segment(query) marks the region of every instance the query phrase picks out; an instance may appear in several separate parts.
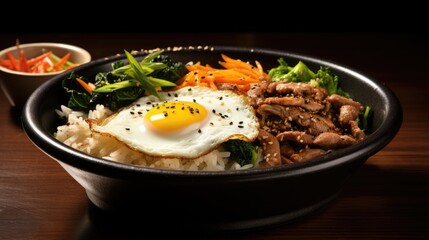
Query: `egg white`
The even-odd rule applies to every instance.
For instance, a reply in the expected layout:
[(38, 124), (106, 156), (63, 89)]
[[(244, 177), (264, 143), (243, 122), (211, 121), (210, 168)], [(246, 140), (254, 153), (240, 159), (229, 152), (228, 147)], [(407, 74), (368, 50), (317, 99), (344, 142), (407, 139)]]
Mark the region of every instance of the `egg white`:
[[(253, 108), (249, 103), (248, 97), (244, 95), (240, 95), (228, 90), (219, 90), (215, 91), (205, 87), (186, 87), (176, 91), (160, 92), (159, 95), (165, 100), (161, 101), (154, 96), (143, 97), (137, 100), (131, 105), (120, 110), (100, 123), (94, 120), (89, 120), (91, 130), (107, 136), (113, 137), (125, 144), (132, 149), (153, 157), (171, 158), (192, 159), (197, 158), (210, 152), (229, 139), (236, 138), (251, 142), (255, 140), (258, 135), (259, 129), (259, 123)], [(144, 117), (151, 108), (155, 107), (159, 104), (172, 101), (182, 101), (195, 102), (205, 107), (208, 113), (207, 117), (202, 121), (192, 126), (187, 127), (174, 132), (161, 134), (148, 127), (145, 122)]]

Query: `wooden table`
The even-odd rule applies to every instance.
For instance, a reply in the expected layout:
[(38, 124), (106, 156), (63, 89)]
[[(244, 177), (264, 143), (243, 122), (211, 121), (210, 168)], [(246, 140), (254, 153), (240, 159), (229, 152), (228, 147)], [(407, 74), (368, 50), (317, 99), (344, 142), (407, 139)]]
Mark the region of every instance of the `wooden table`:
[[(263, 47), (295, 52), (331, 60), (349, 66), (383, 82), (397, 94), (403, 106), (404, 120), (400, 131), (390, 144), (366, 162), (351, 179), (337, 199), (324, 209), (296, 223), (261, 231), (223, 236), (205, 236), (205, 238), (242, 239), (416, 239), (429, 239), (429, 117), (428, 38), (423, 35), (386, 33), (264, 33), (176, 33), (167, 34), (157, 33), (130, 33), (8, 34), (0, 36), (0, 50), (13, 45), (18, 37), (22, 43), (47, 41), (71, 43), (86, 48), (95, 59), (134, 49), (152, 49), (157, 47), (176, 46), (221, 45)], [(44, 154), (31, 143), (21, 127), (19, 110), (11, 107), (2, 92), (0, 99), (0, 239), (115, 239), (120, 236), (124, 239), (141, 239), (160, 238), (156, 235), (148, 235), (144, 230), (118, 233), (112, 229), (100, 229), (89, 219), (90, 205), (83, 188), (62, 169), (59, 164)], [(198, 238), (202, 236), (178, 236), (185, 238)]]

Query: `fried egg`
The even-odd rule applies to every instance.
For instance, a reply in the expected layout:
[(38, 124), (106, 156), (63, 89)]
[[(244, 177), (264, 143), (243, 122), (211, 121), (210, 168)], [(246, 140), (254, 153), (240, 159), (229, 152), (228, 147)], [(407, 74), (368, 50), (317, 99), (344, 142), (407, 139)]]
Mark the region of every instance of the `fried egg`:
[(154, 96), (146, 96), (139, 99), (129, 106), (120, 110), (100, 123), (94, 121), (90, 121), (91, 130), (117, 139), (132, 149), (153, 157), (189, 159), (197, 158), (210, 152), (219, 147), (224, 142), (230, 139), (241, 139), (247, 141), (254, 141), (258, 135), (259, 124), (253, 108), (246, 95), (240, 95), (228, 90), (214, 90), (204, 87), (186, 87), (175, 91), (159, 92), (162, 102)]

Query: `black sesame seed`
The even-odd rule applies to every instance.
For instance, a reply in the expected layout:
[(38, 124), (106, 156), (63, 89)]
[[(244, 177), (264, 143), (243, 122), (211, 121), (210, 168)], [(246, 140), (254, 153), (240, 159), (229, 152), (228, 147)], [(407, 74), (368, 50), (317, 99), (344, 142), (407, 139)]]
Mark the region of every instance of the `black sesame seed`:
[(233, 125), (233, 122), (232, 121), (228, 124)]
[(202, 132), (201, 129), (198, 129), (198, 133), (201, 133)]
[(178, 97), (178, 94), (176, 93), (173, 95), (176, 97)]
[(244, 126), (240, 125), (238, 125), (238, 128), (244, 128)]
[(133, 115), (136, 113), (132, 111), (129, 113)]
[(125, 128), (125, 130), (129, 131), (131, 129), (129, 128)]
[(216, 111), (215, 108), (214, 110), (213, 108), (212, 113), (214, 113), (215, 115)]

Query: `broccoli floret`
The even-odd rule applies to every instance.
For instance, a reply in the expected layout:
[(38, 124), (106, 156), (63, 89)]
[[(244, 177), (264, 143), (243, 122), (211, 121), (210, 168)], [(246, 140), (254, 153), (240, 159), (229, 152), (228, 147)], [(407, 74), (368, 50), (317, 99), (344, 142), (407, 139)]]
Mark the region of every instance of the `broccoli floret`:
[(301, 61), (298, 62), (293, 68), (289, 67), (285, 61), (281, 57), (278, 61), (280, 65), (276, 68), (272, 69), (269, 71), (269, 75), (273, 81), (279, 81), (286, 80), (292, 82), (309, 82), (310, 80), (315, 78), (316, 74), (312, 71)]
[(283, 58), (279, 58), (278, 60), (279, 66), (270, 70), (268, 74), (270, 74), (269, 75), (273, 81), (280, 81), (284, 79), (283, 77), (293, 68), (289, 66), (288, 65)]
[(338, 76), (333, 74), (328, 67), (323, 67), (322, 65), (315, 75), (314, 79), (313, 79), (308, 83), (313, 86), (318, 86), (326, 89), (329, 93), (329, 95), (334, 94), (338, 94), (346, 97), (349, 98), (349, 94), (348, 93), (344, 91), (338, 86), (339, 80)]
[(249, 142), (244, 141), (239, 139), (231, 139), (224, 143), (223, 143), (221, 147), (230, 152), (230, 160), (237, 162), (241, 166), (245, 166), (243, 165), (250, 164), (255, 165), (258, 158), (258, 151), (256, 146)]
[(287, 73), (284, 77), (288, 80), (292, 82), (309, 82), (310, 80), (315, 78), (315, 73), (308, 68), (302, 61), (299, 61), (292, 69), (292, 70)]

